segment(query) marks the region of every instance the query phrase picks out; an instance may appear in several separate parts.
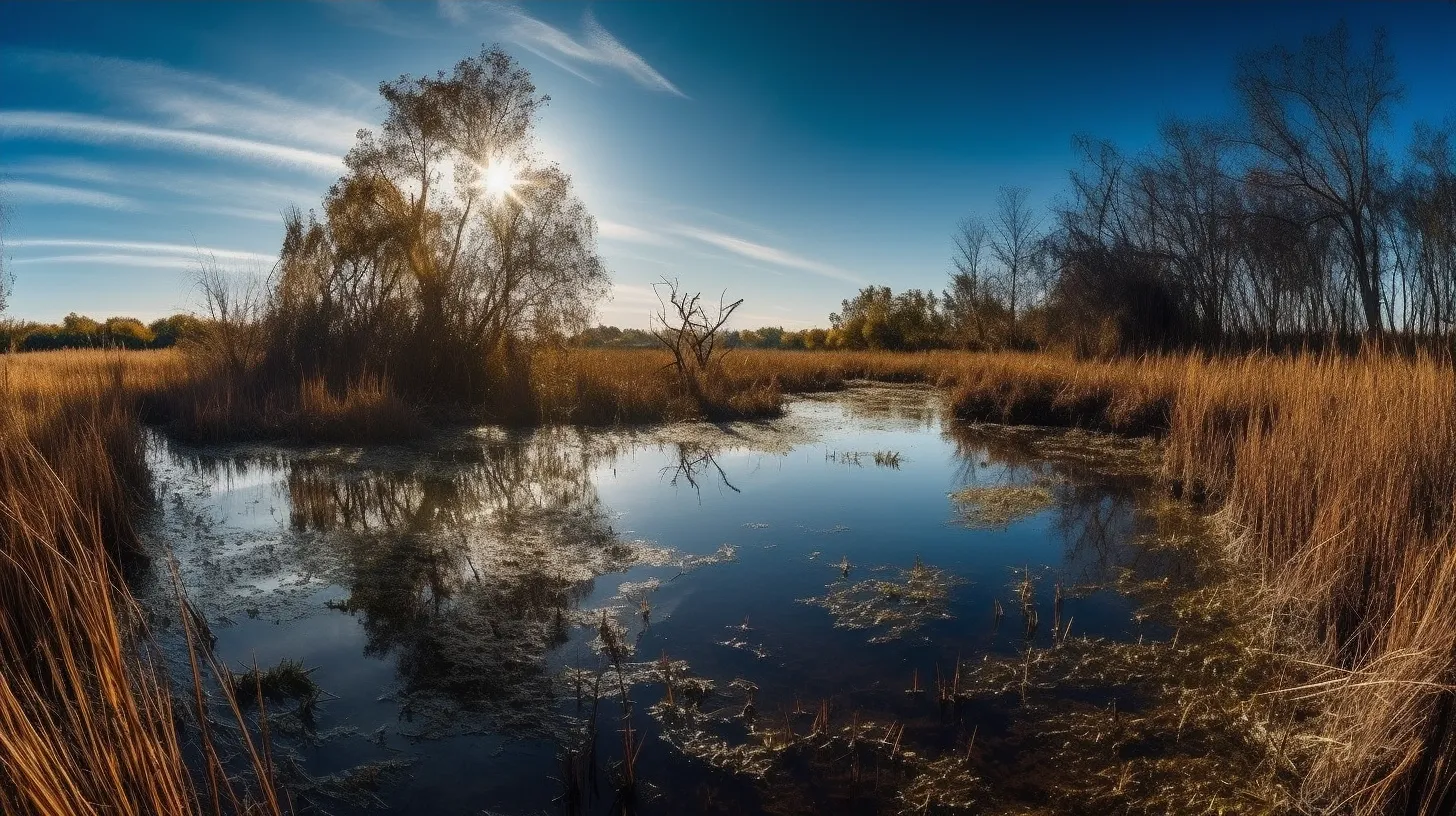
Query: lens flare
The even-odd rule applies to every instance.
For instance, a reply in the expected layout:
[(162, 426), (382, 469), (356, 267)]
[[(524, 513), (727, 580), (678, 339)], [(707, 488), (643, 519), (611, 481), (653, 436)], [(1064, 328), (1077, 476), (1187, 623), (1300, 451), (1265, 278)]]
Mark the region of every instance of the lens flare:
[(484, 190), (486, 195), (498, 201), (503, 199), (511, 193), (520, 182), (515, 164), (508, 159), (494, 159), (484, 169), (482, 180)]

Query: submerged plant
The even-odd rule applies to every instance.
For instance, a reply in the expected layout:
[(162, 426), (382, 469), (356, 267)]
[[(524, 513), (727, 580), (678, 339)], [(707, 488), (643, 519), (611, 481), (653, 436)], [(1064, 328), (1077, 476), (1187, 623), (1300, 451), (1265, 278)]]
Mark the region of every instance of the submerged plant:
[(874, 462), (877, 466), (893, 469), (899, 469), (902, 462), (902, 457), (900, 453), (896, 451), (876, 451), (872, 453)]
[(956, 502), (962, 522), (974, 527), (1004, 527), (1042, 511), (1054, 501), (1051, 491), (1043, 484), (1026, 485), (997, 485), (964, 487), (952, 493), (951, 498)]
[(871, 637), (870, 642), (879, 643), (897, 639), (917, 630), (930, 621), (949, 619), (948, 601), (951, 588), (960, 583), (960, 579), (938, 568), (927, 566), (917, 557), (911, 568), (900, 571), (896, 579), (873, 578), (853, 583), (843, 579), (829, 586), (826, 596), (802, 599), (802, 603), (823, 607), (835, 617), (835, 626), (851, 629), (880, 629), (879, 633)]
[(265, 698), (274, 700), (288, 698), (306, 700), (317, 697), (321, 689), (311, 676), (314, 668), (306, 668), (302, 661), (284, 658), (275, 666), (265, 669), (252, 666), (242, 673), (232, 675), (232, 684), (239, 701), (245, 704), (259, 695)]

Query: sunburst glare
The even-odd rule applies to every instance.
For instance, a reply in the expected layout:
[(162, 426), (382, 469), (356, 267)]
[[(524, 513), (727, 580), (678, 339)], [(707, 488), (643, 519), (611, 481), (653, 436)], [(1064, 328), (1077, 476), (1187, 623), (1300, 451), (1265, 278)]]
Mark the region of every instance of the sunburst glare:
[(509, 159), (499, 158), (491, 161), (484, 169), (482, 180), (483, 188), (486, 195), (498, 201), (503, 199), (512, 192), (520, 182), (515, 163)]

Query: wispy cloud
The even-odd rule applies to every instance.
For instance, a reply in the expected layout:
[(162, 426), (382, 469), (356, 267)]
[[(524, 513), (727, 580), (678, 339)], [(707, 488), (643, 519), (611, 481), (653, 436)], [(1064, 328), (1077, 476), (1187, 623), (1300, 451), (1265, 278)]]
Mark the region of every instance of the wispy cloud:
[(163, 172), (148, 173), (144, 178), (127, 178), (127, 183), (191, 198), (213, 201), (224, 200), (233, 206), (280, 211), (287, 205), (305, 207), (320, 200), (328, 185), (321, 183), (313, 188), (273, 182), (261, 179), (240, 178), (213, 174)]
[(281, 209), (277, 211), (238, 207), (205, 205), (187, 206), (188, 211), (208, 214), (212, 214), (270, 223), (282, 224), (283, 220), (283, 213)]
[(140, 201), (127, 197), (94, 190), (47, 183), (24, 181), (10, 181), (5, 184), (6, 193), (18, 201), (42, 204), (55, 204), (93, 207), (117, 210), (140, 210), (144, 208)]
[(88, 160), (64, 158), (50, 158), (37, 157), (17, 162), (8, 162), (0, 166), (0, 172), (12, 174), (32, 175), (93, 183), (108, 183), (118, 181), (118, 176), (110, 166)]
[(828, 278), (855, 283), (863, 283), (859, 277), (839, 267), (735, 236), (694, 226), (675, 225), (670, 229), (674, 233), (728, 251), (741, 257), (791, 269), (795, 269)]
[(85, 253), (35, 257), (14, 259), (11, 263), (16, 265), (71, 264), (177, 269), (194, 269), (198, 266), (196, 260), (173, 256), (142, 254), (108, 253)]
[(159, 63), (47, 50), (15, 49), (4, 52), (5, 62), (23, 70), (63, 74), (83, 86), (128, 103), (160, 119), (162, 124), (177, 128), (219, 131), (293, 145), (317, 148), (340, 154), (352, 145), (357, 131), (371, 124), (350, 112), (336, 110), (320, 101), (293, 99), (259, 87), (221, 80), (208, 75), (181, 70)]
[(655, 289), (651, 286), (617, 283), (612, 286), (612, 299), (614, 303), (623, 304), (636, 304), (656, 306), (661, 303)]
[(447, 20), (457, 25), (465, 25), (469, 23), (470, 19), (469, 13), (464, 3), (459, 0), (439, 0), (437, 4), (441, 16)]
[[(220, 215), (277, 224), (287, 206), (305, 206), (319, 200), (324, 188), (323, 182), (311, 188), (290, 184), (283, 184), (256, 177), (243, 178), (199, 173), (184, 173), (165, 168), (127, 164), (110, 164), (88, 160), (39, 157), (0, 165), (0, 174), (16, 179), (9, 183), (17, 199), (42, 203), (61, 203), (117, 209), (167, 211), (174, 207), (183, 211)], [(56, 184), (55, 180), (81, 183), (88, 189), (75, 189), (70, 185)], [(150, 193), (166, 193), (178, 198), (160, 199)], [(146, 198), (146, 205), (132, 195)], [(99, 185), (112, 191), (93, 189)]]
[(0, 111), (0, 135), (16, 137), (33, 136), (68, 139), (91, 144), (127, 144), (153, 148), (164, 148), (294, 167), (320, 173), (338, 173), (344, 165), (338, 156), (306, 149), (231, 136), (174, 128), (159, 127), (84, 114), (40, 111)]
[[(63, 238), (42, 238), (8, 241), (6, 247), (16, 249), (50, 248), (95, 249), (119, 251), (125, 253), (143, 253), (155, 258), (173, 257), (190, 265), (195, 265), (199, 258), (208, 257), (220, 260), (271, 264), (276, 261), (276, 257), (268, 254), (232, 249), (171, 243)], [(69, 257), (80, 258), (84, 256), (52, 256), (48, 258), (18, 258), (15, 263), (28, 262), (38, 262)], [(114, 257), (131, 257), (119, 255)]]
[(673, 241), (658, 233), (639, 227), (603, 219), (597, 219), (598, 231), (601, 238), (614, 241), (655, 246), (671, 246)]
[(419, 25), (414, 21), (401, 16), (380, 0), (315, 0), (347, 23), (363, 28), (397, 37), (420, 38), (428, 38), (438, 33)]
[(593, 83), (597, 81), (590, 71), (594, 67), (623, 73), (645, 88), (688, 98), (678, 87), (600, 24), (590, 9), (584, 13), (581, 33), (575, 36), (532, 16), (518, 6), (501, 3), (467, 3), (456, 0), (446, 0), (440, 3), (441, 15), (457, 25), (468, 25), (472, 20), (472, 12), (481, 11), (500, 27), (492, 27), (492, 34), (519, 45), (575, 75)]

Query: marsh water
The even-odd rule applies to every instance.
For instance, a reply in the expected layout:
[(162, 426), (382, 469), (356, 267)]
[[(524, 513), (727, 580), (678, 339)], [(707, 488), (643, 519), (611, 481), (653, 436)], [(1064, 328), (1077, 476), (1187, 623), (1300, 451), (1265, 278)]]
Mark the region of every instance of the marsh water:
[[(625, 745), (635, 745), (629, 809), (639, 812), (894, 812), (909, 770), (876, 769), (873, 781), (857, 759), (768, 748), (800, 737), (874, 728), (891, 764), (953, 755), (976, 759), (978, 776), (1011, 790), (1035, 760), (1014, 746), (1018, 704), (999, 699), (940, 699), (965, 666), (1006, 658), (1071, 637), (1123, 641), (1166, 639), (1171, 633), (1116, 589), (1131, 575), (1154, 581), (1180, 570), (1176, 556), (1140, 543), (1152, 528), (1146, 447), (1088, 435), (968, 426), (943, 418), (937, 392), (921, 387), (868, 386), (790, 403), (785, 418), (766, 423), (688, 424), (641, 430), (462, 430), (410, 446), (285, 449), (266, 447), (192, 448), (156, 439), (151, 454), (159, 499), (150, 534), (158, 550), (172, 553), (191, 604), (208, 622), (218, 660), (235, 669), (301, 660), (321, 691), (315, 698), (270, 703), (269, 718), (283, 777), (299, 803), (337, 814), (384, 806), (400, 812), (526, 814), (620, 809)], [(1137, 705), (1109, 688), (1068, 691), (1068, 699), (1094, 705)], [(162, 631), (169, 586), (160, 569), (150, 591)]]

